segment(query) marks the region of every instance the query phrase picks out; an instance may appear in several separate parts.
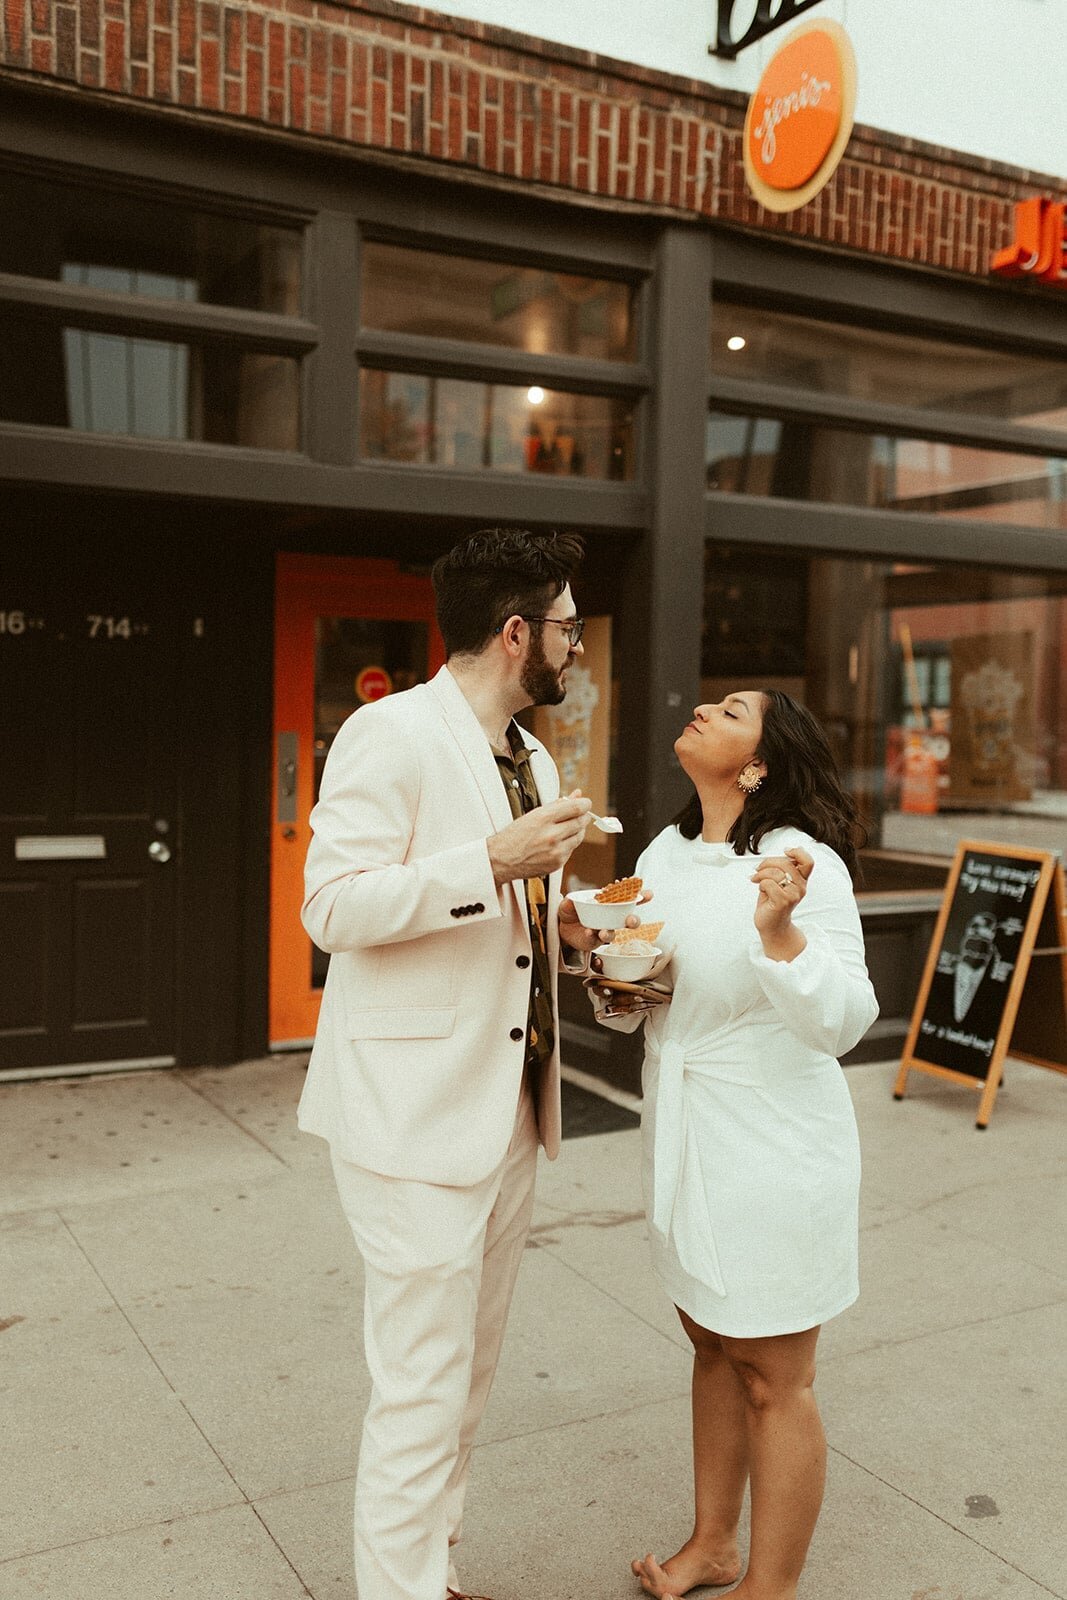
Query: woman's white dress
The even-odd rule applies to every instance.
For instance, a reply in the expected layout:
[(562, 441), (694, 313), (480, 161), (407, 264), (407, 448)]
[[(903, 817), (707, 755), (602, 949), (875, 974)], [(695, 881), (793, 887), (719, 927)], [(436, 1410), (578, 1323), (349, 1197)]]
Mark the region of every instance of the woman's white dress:
[[(665, 922), (659, 944), (671, 953), (672, 1002), (647, 1014), (643, 1092), (643, 1176), (654, 1269), (674, 1302), (698, 1324), (736, 1338), (782, 1335), (821, 1324), (857, 1298), (859, 1143), (851, 1099), (837, 1056), (854, 1047), (878, 1013), (867, 972), (859, 917), (847, 869), (833, 850), (794, 828), (765, 834), (758, 854), (736, 855), (732, 846), (685, 839), (673, 825), (652, 841), (636, 868), (654, 894), (653, 915)], [(761, 856), (780, 855), (796, 845), (808, 850), (816, 863), (793, 923), (807, 938), (806, 948), (788, 964), (766, 958), (753, 919), (759, 889), (750, 880)]]

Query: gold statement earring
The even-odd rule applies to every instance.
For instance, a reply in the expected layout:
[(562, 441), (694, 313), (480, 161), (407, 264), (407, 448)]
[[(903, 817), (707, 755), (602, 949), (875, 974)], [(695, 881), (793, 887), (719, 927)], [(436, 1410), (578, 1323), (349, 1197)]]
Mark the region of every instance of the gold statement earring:
[(747, 795), (755, 793), (761, 786), (764, 776), (750, 763), (741, 772), (736, 780), (737, 787)]

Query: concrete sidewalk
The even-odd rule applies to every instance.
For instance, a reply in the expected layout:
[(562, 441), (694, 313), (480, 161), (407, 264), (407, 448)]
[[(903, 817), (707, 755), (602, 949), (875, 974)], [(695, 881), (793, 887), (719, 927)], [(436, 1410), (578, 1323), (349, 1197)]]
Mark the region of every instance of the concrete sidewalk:
[[(302, 1061), (282, 1058), (225, 1069), (3, 1086), (0, 1095), (0, 1600), (245, 1600), (349, 1597), (351, 1484), (366, 1382), (360, 1351), (360, 1269), (336, 1202), (323, 1145), (294, 1130)], [(848, 1068), (865, 1152), (863, 1299), (824, 1331), (819, 1394), (831, 1447), (828, 1495), (800, 1593), (804, 1600), (1020, 1600), (1067, 1596), (1067, 1187), (1067, 1080), (1012, 1062), (988, 1132), (974, 1131), (975, 1095), (916, 1075), (908, 1102), (891, 1101), (892, 1065)], [(554, 1166), (542, 1162), (538, 1212), (496, 1385), (476, 1453), (461, 1574), (474, 1589), (509, 1600), (624, 1600), (639, 1593), (627, 1560), (650, 1547), (663, 1559), (689, 1532), (688, 1347), (647, 1266), (634, 1130), (570, 1139)]]

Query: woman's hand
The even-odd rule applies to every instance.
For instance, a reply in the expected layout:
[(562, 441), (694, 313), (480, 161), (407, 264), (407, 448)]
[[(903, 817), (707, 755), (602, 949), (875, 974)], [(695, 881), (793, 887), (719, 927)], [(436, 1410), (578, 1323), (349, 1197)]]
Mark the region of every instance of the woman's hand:
[(781, 857), (771, 857), (762, 861), (752, 880), (760, 887), (754, 919), (766, 955), (772, 960), (791, 961), (806, 947), (806, 938), (792, 923), (793, 912), (805, 897), (807, 881), (814, 867), (813, 858), (804, 849), (794, 848)]
[[(580, 921), (572, 899), (567, 895), (560, 903), (558, 914), (558, 927), (561, 944), (582, 951), (590, 951), (600, 945), (612, 942), (613, 930), (596, 930), (585, 927)], [(625, 927), (638, 927), (642, 919), (639, 915), (632, 913), (626, 917)], [(641, 892), (637, 902), (643, 909), (653, 897), (652, 891)]]

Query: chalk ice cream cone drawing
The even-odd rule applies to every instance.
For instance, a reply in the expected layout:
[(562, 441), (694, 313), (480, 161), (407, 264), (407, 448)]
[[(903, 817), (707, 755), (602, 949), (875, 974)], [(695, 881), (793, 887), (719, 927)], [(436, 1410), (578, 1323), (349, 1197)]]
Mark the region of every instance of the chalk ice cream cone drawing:
[(954, 971), (953, 1014), (956, 1022), (960, 1023), (965, 1019), (983, 979), (996, 954), (995, 946), (996, 920), (990, 914), (978, 913), (967, 923)]

